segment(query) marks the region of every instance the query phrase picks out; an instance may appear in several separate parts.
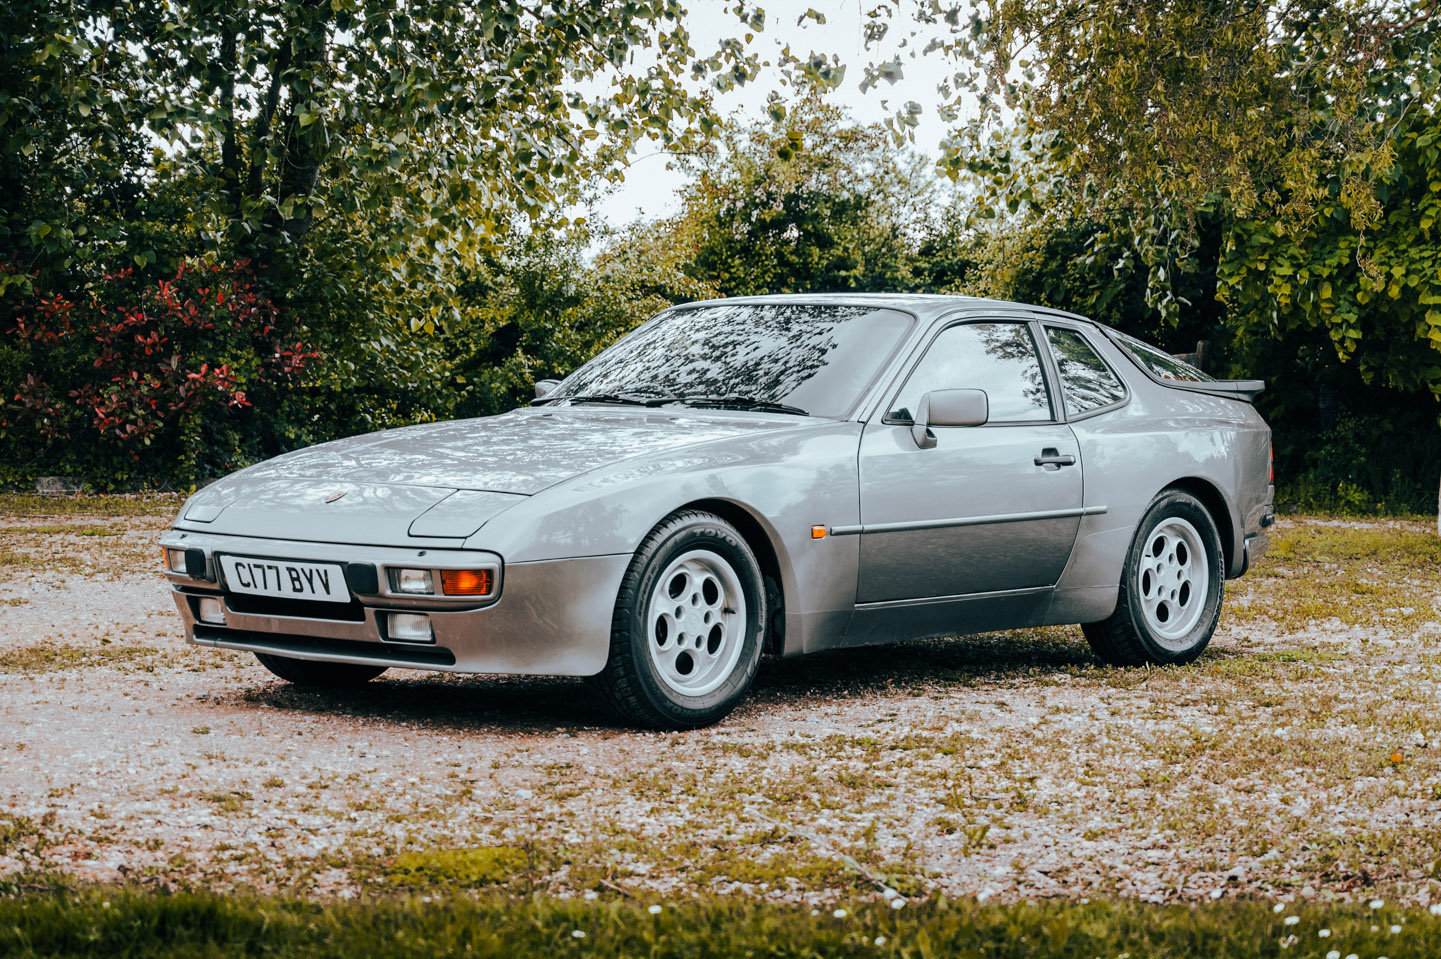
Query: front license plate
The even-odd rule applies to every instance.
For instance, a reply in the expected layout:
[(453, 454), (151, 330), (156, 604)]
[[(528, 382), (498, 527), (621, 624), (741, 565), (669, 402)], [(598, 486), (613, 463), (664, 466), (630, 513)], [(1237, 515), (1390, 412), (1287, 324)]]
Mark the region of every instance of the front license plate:
[(228, 589), (234, 592), (262, 596), (347, 603), (350, 599), (342, 567), (336, 564), (313, 563), (264, 558), (221, 555), (219, 558)]

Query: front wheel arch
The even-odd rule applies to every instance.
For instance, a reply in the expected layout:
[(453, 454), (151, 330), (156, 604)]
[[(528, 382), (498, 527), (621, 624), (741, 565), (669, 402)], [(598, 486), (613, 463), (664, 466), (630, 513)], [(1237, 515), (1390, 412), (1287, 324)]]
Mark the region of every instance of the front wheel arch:
[[(692, 729), (718, 722), (740, 702), (754, 677), (767, 631), (767, 591), (759, 562), (738, 529), (714, 513), (685, 509), (668, 514), (641, 542), (619, 587), (612, 623), (610, 650), (605, 667), (588, 681), (615, 714), (639, 726), (661, 729)], [(673, 575), (680, 591), (669, 589)], [(696, 688), (686, 688), (693, 676)]]
[(770, 621), (766, 636), (765, 652), (775, 655), (783, 655), (786, 636), (785, 621), (787, 586), (793, 577), (784, 549), (778, 544), (775, 536), (754, 513), (737, 501), (718, 499), (701, 499), (682, 505), (676, 511), (694, 511), (711, 513), (731, 523), (741, 535), (754, 554), (768, 587), (774, 590), (767, 597)]

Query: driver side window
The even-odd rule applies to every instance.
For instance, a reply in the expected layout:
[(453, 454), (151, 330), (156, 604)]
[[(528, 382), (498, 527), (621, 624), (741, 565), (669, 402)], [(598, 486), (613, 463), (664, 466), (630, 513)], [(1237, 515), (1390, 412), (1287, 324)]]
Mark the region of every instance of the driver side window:
[(1053, 416), (1041, 362), (1027, 324), (1016, 322), (985, 322), (949, 326), (937, 336), (886, 413), (886, 421), (910, 422), (922, 396), (931, 390), (978, 389), (987, 392), (991, 423), (1050, 421)]

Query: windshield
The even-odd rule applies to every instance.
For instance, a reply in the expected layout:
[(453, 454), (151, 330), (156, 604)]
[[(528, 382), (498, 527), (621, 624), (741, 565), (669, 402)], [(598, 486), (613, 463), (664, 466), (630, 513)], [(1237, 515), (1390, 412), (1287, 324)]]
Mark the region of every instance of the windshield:
[(1114, 329), (1108, 330), (1143, 368), (1151, 372), (1156, 378), (1182, 381), (1203, 382), (1215, 382), (1215, 378), (1203, 372), (1198, 368), (1137, 339)]
[(843, 417), (854, 405), (911, 326), (911, 317), (898, 311), (859, 306), (804, 304), (736, 304), (677, 309), (662, 315), (626, 337), (569, 376), (561, 385), (537, 402), (648, 401), (648, 405), (673, 402), (799, 412), (826, 417)]

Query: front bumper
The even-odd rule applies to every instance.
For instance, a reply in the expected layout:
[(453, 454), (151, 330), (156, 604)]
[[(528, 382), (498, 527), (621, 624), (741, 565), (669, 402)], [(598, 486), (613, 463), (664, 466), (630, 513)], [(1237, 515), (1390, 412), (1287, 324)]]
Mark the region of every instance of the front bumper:
[[(331, 608), (312, 603), (304, 611), (252, 600), (228, 591), (215, 561), (215, 552), (318, 562), (406, 565), (483, 565), (499, 558), (480, 551), (373, 547), (253, 538), (172, 530), (162, 537), (162, 546), (205, 551), (207, 579), (167, 571), (188, 643), (310, 659), (472, 673), (592, 675), (603, 669), (609, 653), (612, 616), (621, 581), (631, 557), (621, 554), (505, 565), (498, 598), (483, 603), (455, 598), (352, 594), (352, 603)], [(388, 612), (425, 612), (435, 633), (433, 644), (389, 640), (385, 623)], [(224, 607), (224, 625), (202, 621), (197, 612), (201, 597), (219, 597)]]

